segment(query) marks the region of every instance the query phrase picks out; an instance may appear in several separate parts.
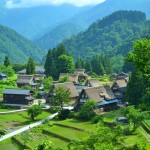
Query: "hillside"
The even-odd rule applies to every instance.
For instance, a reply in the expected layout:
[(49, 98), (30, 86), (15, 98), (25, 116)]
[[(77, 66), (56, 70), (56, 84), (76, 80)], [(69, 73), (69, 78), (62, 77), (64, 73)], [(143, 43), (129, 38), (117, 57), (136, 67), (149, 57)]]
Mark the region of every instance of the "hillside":
[(93, 56), (100, 54), (105, 54), (111, 57), (115, 57), (118, 55), (120, 55), (119, 59), (123, 59), (123, 58), (132, 48), (132, 41), (139, 39), (144, 35), (150, 26), (150, 21), (146, 20), (146, 17), (144, 13), (137, 11), (118, 11), (92, 24), (86, 31), (81, 33), (76, 36), (73, 36), (69, 39), (63, 41), (63, 42), (66, 46), (68, 52), (73, 55), (76, 60), (80, 55), (80, 57), (85, 59), (89, 59)]
[(0, 61), (4, 61), (3, 60), (6, 55), (10, 58), (11, 62), (23, 63), (27, 62), (29, 56), (34, 57), (32, 58), (38, 62), (41, 62), (42, 57), (46, 54), (46, 51), (38, 47), (32, 42), (23, 37), (13, 30), (4, 26), (0, 25)]
[(81, 12), (70, 19), (66, 21), (66, 23), (61, 24), (57, 26), (53, 29), (48, 32), (36, 40), (35, 41), (38, 45), (44, 48), (48, 48), (47, 49), (55, 47), (56, 45), (64, 39), (66, 38), (70, 38), (73, 34), (77, 35), (80, 31), (84, 31), (85, 30), (93, 23), (98, 19), (101, 19), (106, 16), (116, 11), (121, 10), (138, 10), (146, 13), (148, 19), (149, 17), (150, 19), (150, 8), (149, 10), (150, 1), (148, 0), (131, 0), (133, 1), (129, 0), (106, 0), (106, 1), (98, 5), (87, 10)]

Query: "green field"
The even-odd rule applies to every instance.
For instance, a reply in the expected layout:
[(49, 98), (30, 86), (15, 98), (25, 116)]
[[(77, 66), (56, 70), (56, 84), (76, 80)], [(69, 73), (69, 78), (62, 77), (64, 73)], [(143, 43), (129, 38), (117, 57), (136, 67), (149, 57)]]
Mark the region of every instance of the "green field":
[(82, 131), (75, 130), (70, 128), (62, 127), (55, 125), (52, 127), (46, 127), (45, 130), (49, 131), (55, 134), (62, 136), (71, 140), (79, 138), (83, 138), (87, 136), (88, 134), (86, 132)]
[(12, 143), (11, 139), (10, 139), (0, 142), (0, 150), (19, 150), (19, 149), (16, 145)]
[(146, 120), (144, 121), (146, 124), (147, 125), (150, 127), (150, 120)]
[(53, 123), (57, 123), (70, 126), (78, 128), (85, 130), (90, 130), (94, 129), (94, 127), (95, 125), (90, 122), (92, 121), (82, 121), (74, 119), (65, 119), (67, 120), (59, 121), (51, 121), (52, 125)]
[[(7, 114), (4, 115), (0, 114), (0, 129), (14, 128), (30, 124), (31, 123), (32, 123), (26, 111), (22, 112), (15, 113)], [(47, 117), (51, 114), (45, 111), (43, 111), (42, 114), (40, 114), (37, 118), (36, 116), (35, 121), (37, 121)]]

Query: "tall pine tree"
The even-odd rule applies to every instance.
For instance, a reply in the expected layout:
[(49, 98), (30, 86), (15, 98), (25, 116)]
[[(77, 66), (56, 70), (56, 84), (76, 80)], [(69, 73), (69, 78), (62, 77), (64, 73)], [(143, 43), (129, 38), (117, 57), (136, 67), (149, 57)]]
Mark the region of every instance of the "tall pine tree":
[(35, 74), (35, 65), (34, 60), (30, 57), (29, 57), (26, 69), (26, 74), (30, 75), (31, 74)]
[(125, 96), (125, 100), (134, 105), (137, 105), (141, 103), (141, 99), (144, 94), (145, 87), (144, 83), (144, 79), (142, 73), (143, 72), (141, 72), (137, 69), (135, 68), (132, 73), (129, 79), (129, 82), (128, 82)]
[(5, 56), (4, 62), (4, 66), (8, 67), (10, 64), (10, 62), (8, 56)]

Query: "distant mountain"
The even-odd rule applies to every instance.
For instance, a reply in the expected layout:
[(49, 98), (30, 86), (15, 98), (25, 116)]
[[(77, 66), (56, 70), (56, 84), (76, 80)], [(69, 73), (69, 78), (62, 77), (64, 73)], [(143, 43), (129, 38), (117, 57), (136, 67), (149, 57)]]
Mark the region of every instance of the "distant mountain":
[(45, 54), (46, 56), (46, 51), (38, 47), (32, 42), (23, 37), (13, 30), (4, 26), (0, 25), (0, 61), (3, 62), (4, 58), (6, 55), (10, 58), (11, 62), (16, 63), (26, 63), (30, 55), (35, 61), (40, 62)]
[(132, 41), (139, 39), (147, 32), (150, 27), (150, 21), (146, 20), (146, 18), (145, 14), (139, 11), (117, 11), (92, 24), (86, 31), (81, 33), (76, 36), (72, 36), (70, 39), (66, 40), (63, 41), (66, 47), (68, 52), (73, 55), (76, 60), (80, 55), (80, 57), (85, 59), (89, 59), (93, 56), (101, 54), (103, 54), (107, 55), (111, 57), (114, 57), (120, 54), (124, 57), (132, 48)]
[(60, 24), (62, 24), (75, 15), (80, 12), (89, 8), (90, 7), (77, 7), (70, 5), (50, 6), (42, 6), (27, 8), (20, 8), (8, 9), (3, 6), (5, 4), (4, 3), (3, 0), (0, 4), (4, 4), (2, 6), (0, 6), (0, 24), (7, 26), (13, 29), (19, 33), (20, 34), (29, 39), (36, 39), (43, 34), (44, 34), (50, 31)]
[(73, 17), (65, 23), (58, 26), (48, 32), (44, 35), (39, 38), (40, 39), (35, 40), (35, 43), (44, 48), (51, 48), (55, 47), (58, 43), (62, 41), (63, 39), (71, 37), (74, 33), (75, 35), (78, 33), (85, 30), (94, 22), (99, 19), (101, 19), (106, 16), (116, 11), (121, 10), (138, 10), (146, 13), (148, 19), (149, 17), (150, 19), (150, 11), (149, 7), (150, 5), (150, 1), (148, 0), (106, 0), (106, 1), (92, 8), (78, 14)]

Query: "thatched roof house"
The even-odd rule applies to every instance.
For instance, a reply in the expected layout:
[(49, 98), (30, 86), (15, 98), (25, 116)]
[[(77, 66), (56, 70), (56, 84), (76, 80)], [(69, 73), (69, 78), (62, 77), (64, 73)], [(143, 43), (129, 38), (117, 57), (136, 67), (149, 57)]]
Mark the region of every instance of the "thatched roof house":
[(43, 80), (46, 76), (43, 74), (34, 74), (34, 75), (36, 82), (38, 82), (39, 84), (40, 80)]
[(116, 98), (121, 99), (125, 98), (124, 97), (125, 91), (126, 93), (126, 88), (128, 81), (126, 78), (124, 79), (122, 79), (116, 80), (112, 86), (112, 90), (116, 97)]
[(68, 76), (70, 82), (74, 82), (72, 83), (76, 84), (78, 83), (78, 75), (76, 74), (72, 74), (64, 73), (60, 73), (59, 78), (60, 79), (65, 77)]
[(85, 86), (92, 87), (97, 87), (101, 86), (98, 79), (94, 78), (90, 78), (92, 79), (88, 79), (85, 84)]
[(71, 94), (71, 98), (76, 99), (79, 95), (73, 83), (71, 82), (66, 82), (64, 83), (58, 83), (54, 84), (53, 89), (60, 87), (59, 86), (64, 88), (65, 90), (69, 90)]
[[(38, 66), (35, 66), (35, 74), (44, 74), (45, 73), (45, 69)], [(18, 72), (18, 74), (20, 74), (25, 75), (26, 73), (26, 69), (24, 69)]]
[(29, 86), (35, 87), (36, 85), (36, 81), (33, 75), (18, 75), (17, 82), (17, 86), (20, 87), (27, 85), (31, 85)]
[[(105, 105), (109, 106), (108, 105), (110, 106), (110, 104), (116, 107), (117, 105), (117, 100), (116, 102), (115, 97), (112, 91), (111, 92), (111, 88), (107, 85), (103, 86), (104, 85), (97, 87), (91, 87), (83, 89), (80, 94), (78, 100), (76, 104), (76, 107), (79, 107), (89, 100), (89, 99), (92, 100), (96, 101), (98, 104), (98, 106), (105, 106), (103, 105), (107, 106)], [(109, 109), (111, 109), (110, 107)]]

